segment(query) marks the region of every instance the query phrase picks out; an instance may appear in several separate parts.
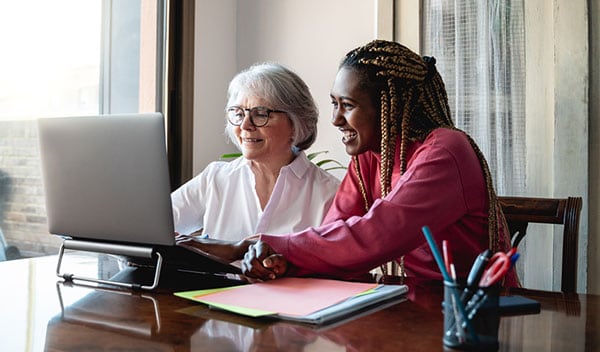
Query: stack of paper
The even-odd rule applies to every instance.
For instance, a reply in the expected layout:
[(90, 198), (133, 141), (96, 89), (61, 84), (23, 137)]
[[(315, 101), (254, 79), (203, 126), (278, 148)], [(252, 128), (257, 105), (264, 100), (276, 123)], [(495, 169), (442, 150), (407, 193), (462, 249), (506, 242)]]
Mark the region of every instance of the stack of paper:
[(304, 278), (284, 278), (275, 280), (246, 285), (215, 289), (179, 292), (174, 295), (206, 304), (214, 307), (253, 317), (272, 316), (284, 319), (308, 323), (321, 324), (337, 319), (377, 303), (396, 297), (403, 297), (408, 289), (406, 285), (383, 285), (322, 279)]

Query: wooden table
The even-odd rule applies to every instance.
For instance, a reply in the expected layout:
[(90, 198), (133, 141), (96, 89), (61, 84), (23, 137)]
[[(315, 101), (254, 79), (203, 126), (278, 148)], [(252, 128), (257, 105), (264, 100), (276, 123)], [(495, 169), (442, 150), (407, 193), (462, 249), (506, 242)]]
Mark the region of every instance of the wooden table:
[[(0, 296), (0, 351), (132, 351), (398, 351), (443, 351), (442, 332), (441, 293), (438, 286), (412, 285), (410, 300), (367, 312), (363, 315), (328, 326), (318, 328), (268, 319), (253, 319), (207, 308), (203, 305), (174, 296), (168, 292), (155, 293), (97, 289), (61, 283), (55, 275), (56, 256), (0, 262), (0, 276), (3, 280)], [(600, 351), (600, 296), (556, 293), (515, 289), (515, 293), (533, 298), (541, 302), (541, 314), (502, 317), (499, 333), (500, 351)], [(113, 270), (95, 256), (71, 254), (66, 256), (63, 267), (77, 270), (79, 274), (97, 275)]]

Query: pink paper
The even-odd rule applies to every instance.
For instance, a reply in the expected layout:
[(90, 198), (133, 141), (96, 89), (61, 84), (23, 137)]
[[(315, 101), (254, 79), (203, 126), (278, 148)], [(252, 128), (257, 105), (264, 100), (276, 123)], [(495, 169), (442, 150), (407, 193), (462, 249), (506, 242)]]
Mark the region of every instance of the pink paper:
[(247, 285), (238, 288), (201, 296), (203, 302), (223, 304), (272, 312), (287, 315), (304, 316), (340, 302), (377, 286), (377, 284), (349, 282), (323, 279), (301, 278), (284, 278), (275, 280)]

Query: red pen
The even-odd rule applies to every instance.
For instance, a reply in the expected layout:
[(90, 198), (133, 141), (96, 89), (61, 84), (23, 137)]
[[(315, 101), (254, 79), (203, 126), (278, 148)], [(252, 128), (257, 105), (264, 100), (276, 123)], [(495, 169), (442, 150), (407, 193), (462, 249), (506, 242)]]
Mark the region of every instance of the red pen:
[(449, 272), (453, 280), (456, 280), (456, 272), (451, 253), (448, 242), (447, 240), (443, 240), (442, 243), (442, 250), (444, 259), (444, 263), (448, 272)]
[(507, 252), (507, 256), (510, 257), (512, 257), (515, 253), (516, 255), (517, 249), (516, 247), (515, 247), (511, 247), (511, 249)]

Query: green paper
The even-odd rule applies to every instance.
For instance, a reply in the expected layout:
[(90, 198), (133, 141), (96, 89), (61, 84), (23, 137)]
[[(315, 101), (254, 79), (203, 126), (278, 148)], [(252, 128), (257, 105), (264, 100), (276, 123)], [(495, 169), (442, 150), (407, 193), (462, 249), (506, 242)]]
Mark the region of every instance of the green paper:
[(211, 303), (205, 301), (201, 297), (209, 294), (216, 293), (240, 287), (241, 286), (233, 286), (231, 287), (219, 288), (200, 290), (189, 291), (179, 292), (175, 292), (174, 295), (180, 297), (209, 305), (209, 306), (233, 312), (239, 314), (252, 317), (258, 317), (271, 315), (275, 315), (277, 312), (272, 312), (236, 306), (230, 305)]

